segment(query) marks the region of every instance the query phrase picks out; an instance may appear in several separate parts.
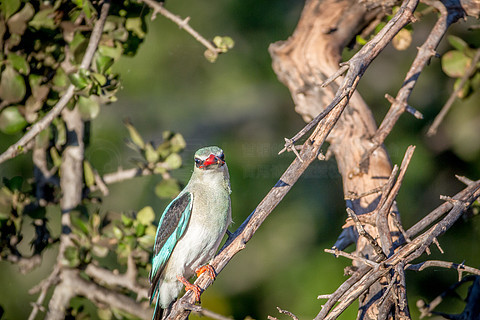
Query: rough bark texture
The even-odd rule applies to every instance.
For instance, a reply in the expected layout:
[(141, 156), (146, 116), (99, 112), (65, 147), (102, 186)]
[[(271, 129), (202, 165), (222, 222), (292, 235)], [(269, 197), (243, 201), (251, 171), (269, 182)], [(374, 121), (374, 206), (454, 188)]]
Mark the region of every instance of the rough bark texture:
[[(295, 110), (308, 122), (322, 111), (333, 98), (338, 85), (334, 84), (326, 88), (321, 88), (320, 84), (338, 70), (342, 51), (356, 34), (360, 33), (368, 25), (384, 15), (384, 6), (370, 9), (364, 4), (354, 1), (323, 0), (325, 1), (307, 1), (298, 25), (293, 35), (286, 41), (271, 45), (270, 50), (273, 60), (273, 67), (279, 78), (290, 90), (295, 104)], [(366, 168), (359, 168), (360, 159), (372, 146), (371, 138), (377, 129), (372, 113), (357, 91), (351, 98), (348, 106), (327, 139), (330, 144), (330, 150), (335, 156), (343, 181), (344, 192), (346, 197), (352, 194), (361, 194), (380, 187), (386, 183), (392, 169), (386, 150), (381, 146), (371, 155)], [(378, 309), (370, 307), (375, 298), (383, 292), (386, 278), (374, 285), (360, 300), (359, 318), (368, 319), (378, 319)], [(347, 201), (347, 205), (358, 215), (373, 211), (379, 203), (379, 192), (367, 196)], [(344, 231), (334, 247), (342, 249), (356, 239), (353, 229), (349, 228)], [(361, 256), (374, 256), (373, 249), (365, 238), (359, 237), (356, 251)], [(366, 231), (376, 238), (380, 237), (375, 228), (366, 224)], [(390, 230), (397, 230), (393, 223), (389, 220)], [(392, 234), (394, 242), (397, 234)]]

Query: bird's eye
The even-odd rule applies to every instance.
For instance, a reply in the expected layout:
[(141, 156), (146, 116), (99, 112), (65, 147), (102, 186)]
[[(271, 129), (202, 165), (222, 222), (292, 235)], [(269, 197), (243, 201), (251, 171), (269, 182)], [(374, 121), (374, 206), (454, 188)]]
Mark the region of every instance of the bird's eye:
[(195, 158), (194, 160), (196, 165), (198, 166), (202, 164), (202, 160), (198, 159), (200, 158)]

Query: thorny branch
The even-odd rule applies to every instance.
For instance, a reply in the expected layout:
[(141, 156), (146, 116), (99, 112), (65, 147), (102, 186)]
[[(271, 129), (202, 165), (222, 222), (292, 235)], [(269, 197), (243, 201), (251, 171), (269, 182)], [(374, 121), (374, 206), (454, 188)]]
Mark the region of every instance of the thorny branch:
[(409, 109), (407, 101), (410, 96), (417, 81), (421, 73), (432, 57), (437, 54), (435, 50), (449, 27), (453, 23), (463, 16), (465, 12), (458, 10), (450, 10), (446, 6), (446, 2), (434, 1), (426, 1), (435, 8), (440, 11), (441, 15), (424, 43), (418, 50), (418, 52), (406, 76), (402, 86), (393, 100), (388, 100), (393, 102), (388, 112), (377, 131), (371, 139), (373, 144), (370, 150), (366, 151), (359, 164), (359, 167), (362, 168), (362, 163), (366, 162), (374, 151), (383, 143), (392, 130), (395, 124), (403, 113)]
[(378, 55), (390, 42), (397, 33), (407, 24), (411, 21), (415, 9), (419, 0), (408, 0), (403, 2), (397, 13), (393, 17), (377, 35), (365, 45), (347, 62), (343, 63), (340, 69), (335, 74), (321, 85), (329, 84), (336, 78), (346, 71), (347, 72), (340, 87), (337, 91), (333, 100), (326, 108), (291, 139), (286, 139), (285, 147), (281, 152), (285, 150), (291, 151), (293, 144), (320, 122), (330, 110), (334, 108), (337, 104), (346, 99), (348, 101), (355, 90), (358, 82), (370, 64)]
[[(245, 248), (246, 244), (262, 223), (293, 185), (298, 178), (317, 155), (325, 137), (323, 133), (329, 133), (333, 124), (338, 120), (338, 116), (343, 110), (354, 91), (360, 78), (374, 58), (378, 55), (398, 32), (403, 27), (411, 21), (418, 1), (406, 0), (402, 5), (397, 13), (377, 35), (368, 43), (347, 63), (342, 66), (340, 71), (335, 74), (329, 82), (349, 69), (332, 102), (294, 137), (286, 140), (285, 148), (281, 151), (297, 151), (293, 144), (314, 127), (317, 127), (301, 148), (295, 159), (276, 184), (252, 213), (232, 235), (212, 263), (218, 274), (237, 252)], [(470, 188), (469, 198), (463, 201), (461, 206), (453, 205), (446, 210), (451, 212), (440, 222), (420, 236), (406, 243), (406, 238), (402, 238), (393, 244), (390, 240), (391, 248), (379, 267), (362, 266), (331, 295), (316, 319), (334, 319), (347, 307), (375, 282), (380, 278), (393, 272), (391, 284), (396, 287), (396, 291), (402, 298), (398, 305), (401, 314), (409, 318), (408, 306), (406, 302), (404, 264), (421, 255), (435, 239), (449, 228), (478, 194), (478, 190)], [(426, 52), (424, 48), (419, 54), (407, 77), (402, 95), (398, 95), (394, 103), (397, 109), (401, 108), (401, 112), (407, 110), (419, 118), (421, 114), (417, 112), (402, 99), (404, 94), (409, 95), (416, 78), (410, 79), (412, 72), (417, 72), (424, 67), (417, 64), (426, 63), (430, 55), (426, 58)], [(402, 167), (401, 175), (397, 178), (397, 182), (389, 187), (382, 205), (378, 210), (388, 214), (397, 194), (414, 148), (408, 151)], [(184, 319), (188, 316), (189, 310), (182, 310), (181, 305), (186, 301), (192, 304), (193, 298), (192, 292), (187, 292), (173, 307), (168, 319)], [(205, 276), (200, 276), (194, 283), (204, 290), (213, 282)], [(434, 40), (427, 40), (425, 47), (429, 45)], [(376, 135), (388, 132), (379, 130)], [(387, 313), (389, 307), (383, 304)], [(448, 223), (446, 227), (442, 222)]]

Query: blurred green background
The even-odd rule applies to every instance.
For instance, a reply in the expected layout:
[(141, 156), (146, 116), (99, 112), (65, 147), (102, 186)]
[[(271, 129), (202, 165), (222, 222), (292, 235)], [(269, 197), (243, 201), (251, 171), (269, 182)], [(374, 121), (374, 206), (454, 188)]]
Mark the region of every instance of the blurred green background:
[[(227, 35), (235, 39), (235, 48), (212, 64), (203, 57), (204, 48), (176, 25), (160, 16), (149, 24), (146, 40), (135, 57), (122, 59), (115, 67), (121, 74), (123, 84), (116, 103), (103, 107), (99, 116), (92, 124), (92, 139), (86, 155), (96, 169), (102, 174), (133, 166), (131, 160), (134, 154), (124, 143), (128, 135), (122, 121), (128, 117), (144, 137), (157, 143), (161, 142), (162, 131), (169, 130), (182, 133), (187, 141), (187, 148), (183, 155), (185, 166), (173, 175), (185, 184), (191, 175), (193, 154), (200, 146), (217, 145), (224, 149), (231, 176), (233, 217), (232, 232), (250, 214), (294, 158), (293, 153), (276, 155), (283, 145), (283, 138), (292, 136), (305, 125), (296, 113), (288, 91), (275, 77), (267, 49), (270, 43), (288, 38), (294, 30), (304, 2), (294, 0), (194, 1), (167, 1), (167, 8), (182, 17), (191, 16), (190, 24), (209, 40), (216, 35)], [(276, 310), (276, 305), (292, 312), (302, 319), (313, 319), (325, 301), (315, 299), (317, 295), (331, 293), (346, 279), (342, 269), (351, 262), (322, 252), (334, 243), (346, 216), (341, 180), (334, 160), (313, 163), (248, 244), (246, 249), (234, 258), (202, 297), (203, 307), (240, 319), (250, 316), (256, 319), (265, 319), (268, 315), (283, 318)], [(397, 200), (405, 227), (409, 227), (442, 202), (438, 195), (453, 195), (464, 187), (455, 179), (454, 174), (480, 179), (480, 94), (476, 93), (460, 104), (457, 100), (436, 137), (426, 138), (426, 129), (449, 96), (454, 82), (442, 73), (439, 59), (434, 58), (421, 76), (409, 103), (425, 115), (423, 121), (404, 114), (385, 143), (393, 163), (400, 163), (407, 146), (414, 143), (417, 147)], [(416, 47), (422, 44), (435, 20), (431, 14), (414, 26), (414, 41), (408, 50), (400, 52), (389, 46), (371, 66), (360, 83), (359, 90), (374, 112), (377, 121), (381, 121), (390, 106), (383, 94), (395, 96), (416, 53)], [(4, 319), (26, 319), (36, 298), (26, 292), (50, 273), (56, 253), (54, 248), (47, 253), (41, 266), (27, 275), (21, 275), (15, 266), (0, 261), (0, 302), (5, 310)], [(158, 219), (169, 201), (155, 197), (154, 188), (161, 178), (153, 175), (110, 186), (110, 193), (98, 207), (101, 212), (113, 211), (122, 212), (136, 211), (148, 205), (154, 208)], [(441, 255), (435, 247), (429, 259), (443, 259), (480, 268), (480, 218), (476, 217), (460, 221), (439, 240), (446, 254)], [(456, 271), (428, 269), (421, 273), (408, 272), (407, 279), (410, 307), (414, 318), (419, 318), (415, 302), (421, 297), (429, 301), (457, 280)], [(28, 153), (0, 166), (2, 176), (31, 175), (32, 168)], [(464, 36), (473, 46), (480, 47), (480, 31), (467, 30), (474, 21), (458, 22), (449, 33)], [(438, 310), (460, 314), (463, 304), (459, 300), (450, 300)], [(1, 151), (21, 137), (0, 135)], [(357, 313), (355, 303), (340, 319), (353, 319)], [(55, 234), (60, 233), (57, 213), (51, 213), (50, 220), (56, 224)], [(443, 53), (450, 48), (445, 43), (438, 51)]]

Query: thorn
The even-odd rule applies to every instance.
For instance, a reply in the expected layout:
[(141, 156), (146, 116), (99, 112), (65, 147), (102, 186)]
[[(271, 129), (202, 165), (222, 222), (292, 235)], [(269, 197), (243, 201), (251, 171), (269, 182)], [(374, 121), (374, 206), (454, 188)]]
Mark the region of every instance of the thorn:
[(344, 73), (350, 68), (348, 67), (350, 67), (348, 62), (344, 62), (338, 65), (341, 67), (332, 75), (328, 78), (322, 83), (320, 85), (321, 87), (325, 87), (327, 86)]
[(385, 97), (391, 104), (398, 103), (402, 105), (404, 107), (405, 111), (411, 114), (416, 118), (419, 119), (423, 119), (423, 114), (414, 108), (403, 101), (399, 101), (388, 94), (385, 94)]
[(437, 238), (434, 238), (433, 241), (441, 253), (444, 254), (444, 251), (441, 247), (439, 243)]
[(456, 178), (461, 182), (468, 186), (468, 185), (472, 185), (474, 182), (475, 181), (468, 179), (470, 178), (464, 177), (466, 176), (455, 175)]

